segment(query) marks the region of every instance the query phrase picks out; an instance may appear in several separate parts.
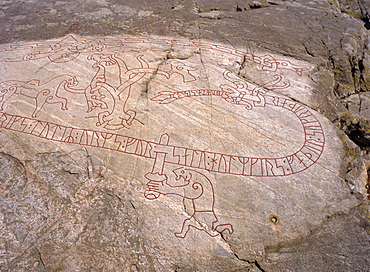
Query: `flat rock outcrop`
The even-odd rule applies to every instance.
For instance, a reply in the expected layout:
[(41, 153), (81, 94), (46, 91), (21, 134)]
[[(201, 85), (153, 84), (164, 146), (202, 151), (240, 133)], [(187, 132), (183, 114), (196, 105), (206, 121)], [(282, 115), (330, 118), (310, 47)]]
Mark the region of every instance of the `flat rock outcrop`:
[(124, 4), (113, 1), (86, 1), (83, 5), (73, 1), (1, 2), (0, 89), (0, 270), (5, 271), (365, 271), (369, 265), (369, 155), (370, 131), (369, 5), (368, 1), (303, 1), (186, 1), (170, 4), (164, 1), (128, 1)]

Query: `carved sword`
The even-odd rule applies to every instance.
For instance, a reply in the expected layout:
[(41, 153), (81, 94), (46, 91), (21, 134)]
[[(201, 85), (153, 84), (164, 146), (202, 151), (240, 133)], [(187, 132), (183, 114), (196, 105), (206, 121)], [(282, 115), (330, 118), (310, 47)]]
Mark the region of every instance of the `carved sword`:
[[(163, 183), (163, 181), (167, 178), (165, 174), (163, 174), (164, 165), (166, 156), (169, 153), (163, 152), (159, 152), (153, 151), (156, 153), (152, 169), (152, 171), (146, 174), (145, 177), (149, 180), (147, 189), (144, 193), (145, 198), (152, 200), (157, 199), (160, 195), (161, 193), (154, 191), (152, 187), (149, 183)], [(170, 138), (168, 134), (162, 134), (160, 138), (159, 143), (161, 145), (168, 145), (169, 141), (169, 137)]]

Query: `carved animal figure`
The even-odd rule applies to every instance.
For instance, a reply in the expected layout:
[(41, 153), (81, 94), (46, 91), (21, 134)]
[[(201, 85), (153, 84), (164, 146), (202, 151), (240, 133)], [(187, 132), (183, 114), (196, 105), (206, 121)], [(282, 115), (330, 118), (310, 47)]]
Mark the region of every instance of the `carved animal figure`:
[(13, 80), (2, 82), (0, 84), (3, 87), (0, 93), (0, 110), (3, 110), (5, 104), (10, 98), (16, 94), (35, 99), (35, 107), (31, 117), (37, 117), (37, 115), (46, 103), (51, 104), (61, 104), (61, 110), (67, 110), (67, 99), (58, 95), (61, 89), (68, 90), (78, 84), (77, 77), (65, 74), (53, 78), (43, 83), (36, 79), (26, 82)]
[[(92, 54), (87, 59), (95, 61), (91, 68), (97, 68), (97, 72), (92, 79), (88, 87), (83, 91), (85, 95), (88, 107), (87, 112), (91, 112), (96, 109), (99, 113), (97, 114), (98, 119), (97, 126), (101, 126), (107, 129), (115, 130), (130, 126), (135, 119), (136, 115), (135, 111), (127, 108), (127, 102), (131, 93), (132, 86), (144, 78), (148, 74), (155, 74), (165, 76), (168, 80), (172, 75), (177, 74), (182, 77), (183, 82), (187, 82), (197, 80), (190, 72), (198, 69), (189, 66), (179, 61), (173, 60), (169, 60), (165, 62), (162, 70), (150, 68), (148, 63), (144, 60), (142, 54), (136, 57), (140, 67), (129, 69), (125, 62), (116, 54)], [(108, 99), (107, 94), (112, 102), (107, 103)], [(75, 93), (82, 91), (75, 90)]]
[[(131, 85), (141, 79), (144, 75), (139, 78), (129, 86), (124, 87), (126, 81), (124, 81), (123, 74), (128, 70), (125, 62), (113, 54), (106, 55), (104, 54), (95, 54), (88, 57), (89, 60), (93, 60), (95, 61), (92, 67), (98, 69), (91, 81), (89, 85), (84, 91), (88, 108), (87, 112), (90, 112), (98, 108), (98, 121), (95, 125), (110, 129), (120, 129), (131, 125), (136, 115), (135, 111), (126, 108), (126, 104), (130, 94)], [(106, 94), (108, 94), (112, 103), (106, 103)]]
[(17, 90), (17, 87), (9, 85), (3, 82), (1, 83), (0, 84), (1, 88), (0, 89), (0, 112), (4, 110), (5, 104), (9, 99), (9, 98), (13, 96)]

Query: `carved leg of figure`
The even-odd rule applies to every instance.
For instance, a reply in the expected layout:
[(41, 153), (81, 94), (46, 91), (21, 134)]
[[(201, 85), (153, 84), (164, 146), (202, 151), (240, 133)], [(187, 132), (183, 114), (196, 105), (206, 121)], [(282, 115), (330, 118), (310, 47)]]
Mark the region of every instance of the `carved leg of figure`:
[(60, 97), (58, 97), (59, 102), (58, 100), (58, 102), (62, 104), (61, 107), (62, 110), (68, 110), (67, 106), (67, 102), (68, 100), (64, 98)]
[[(186, 235), (190, 229), (190, 227), (192, 227), (198, 230), (204, 231), (209, 235), (212, 237), (215, 237), (219, 235), (219, 232), (216, 230), (218, 226), (224, 226), (222, 225), (217, 225), (218, 221), (217, 218), (213, 212), (195, 212), (191, 217), (185, 220), (184, 220), (181, 232), (179, 233), (175, 233), (175, 236), (179, 238), (185, 238)], [(231, 225), (227, 224), (225, 224), (225, 229), (229, 227), (231, 227), (231, 231), (233, 231)], [(201, 227), (198, 226), (194, 221), (200, 222)]]
[(33, 119), (34, 118), (37, 117), (38, 112), (41, 110), (45, 103), (46, 103), (47, 99), (49, 99), (50, 95), (50, 90), (46, 89), (41, 91), (40, 91), (35, 98), (36, 102), (35, 108), (32, 114)]
[(55, 104), (60, 103), (61, 105), (61, 110), (67, 110), (68, 108), (67, 109), (67, 104), (68, 100), (62, 97), (56, 96), (49, 96), (46, 100), (47, 103), (50, 104)]
[(228, 231), (229, 234), (232, 234), (234, 232), (233, 228), (231, 224), (220, 224), (221, 225), (217, 225), (215, 228), (216, 231), (220, 233), (225, 232), (223, 231)]
[(185, 238), (185, 237), (191, 226), (196, 227), (194, 223), (194, 222), (191, 221), (192, 217), (189, 218), (185, 220), (184, 220), (181, 231), (180, 233), (175, 233), (175, 236), (179, 238)]

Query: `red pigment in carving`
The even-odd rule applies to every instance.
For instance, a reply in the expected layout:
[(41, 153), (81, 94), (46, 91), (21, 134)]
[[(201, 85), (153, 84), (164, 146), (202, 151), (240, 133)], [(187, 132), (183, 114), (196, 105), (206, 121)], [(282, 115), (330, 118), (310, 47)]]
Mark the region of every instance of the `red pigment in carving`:
[[(144, 124), (136, 118), (136, 112), (127, 105), (132, 87), (139, 82), (147, 75), (158, 75), (168, 79), (179, 76), (184, 84), (198, 79), (191, 73), (198, 69), (178, 60), (167, 60), (160, 69), (151, 68), (143, 55), (138, 55), (136, 59), (138, 66), (130, 68), (124, 60), (115, 53), (102, 53), (107, 50), (118, 49), (126, 45), (143, 43), (171, 46), (193, 47), (216, 54), (233, 56), (258, 65), (261, 71), (275, 72), (279, 69), (291, 70), (300, 75), (311, 67), (292, 64), (290, 61), (277, 59), (270, 55), (257, 56), (227, 47), (203, 42), (142, 38), (105, 38), (80, 40), (70, 35), (57, 42), (52, 42), (16, 45), (6, 48), (2, 51), (27, 51), (23, 56), (0, 60), (0, 62), (21, 62), (46, 58), (55, 63), (69, 62), (86, 53), (87, 59), (93, 62), (91, 67), (97, 71), (85, 88), (77, 89), (78, 81), (77, 77), (72, 75), (60, 75), (42, 83), (36, 79), (27, 82), (12, 80), (0, 82), (0, 128), (24, 133), (53, 141), (101, 148), (134, 155), (153, 160), (153, 169), (144, 176), (149, 180), (144, 196), (151, 200), (156, 199), (161, 195), (176, 195), (191, 202), (193, 213), (185, 219), (179, 232), (174, 235), (184, 239), (191, 228), (204, 231), (213, 237), (226, 232), (232, 234), (234, 230), (231, 224), (221, 224), (214, 211), (215, 199), (214, 188), (212, 183), (200, 170), (217, 173), (234, 175), (266, 177), (287, 176), (303, 171), (312, 166), (320, 157), (324, 149), (325, 139), (320, 122), (306, 107), (288, 99), (276, 96), (267, 95), (268, 90), (288, 88), (290, 83), (277, 74), (275, 79), (263, 85), (252, 88), (244, 81), (227, 71), (222, 74), (226, 82), (217, 89), (205, 89), (181, 91), (162, 91), (150, 100), (166, 105), (187, 97), (204, 96), (216, 96), (231, 104), (250, 110), (256, 107), (276, 107), (290, 111), (296, 116), (302, 125), (305, 137), (304, 143), (298, 151), (283, 157), (273, 158), (257, 158), (202, 151), (180, 146), (169, 145), (169, 135), (163, 134), (158, 143), (119, 134), (69, 127), (35, 119), (45, 104), (60, 104), (60, 110), (67, 110), (68, 99), (60, 95), (60, 90), (75, 94), (83, 94), (86, 100), (87, 112), (97, 111), (95, 126), (109, 130), (117, 130), (131, 126), (134, 121)], [(14, 96), (23, 96), (34, 99), (34, 109), (30, 118), (17, 115), (11, 115), (4, 112), (5, 106)], [(176, 183), (171, 180), (165, 172), (165, 163), (181, 166), (173, 171)], [(109, 94), (111, 103), (106, 102)]]

